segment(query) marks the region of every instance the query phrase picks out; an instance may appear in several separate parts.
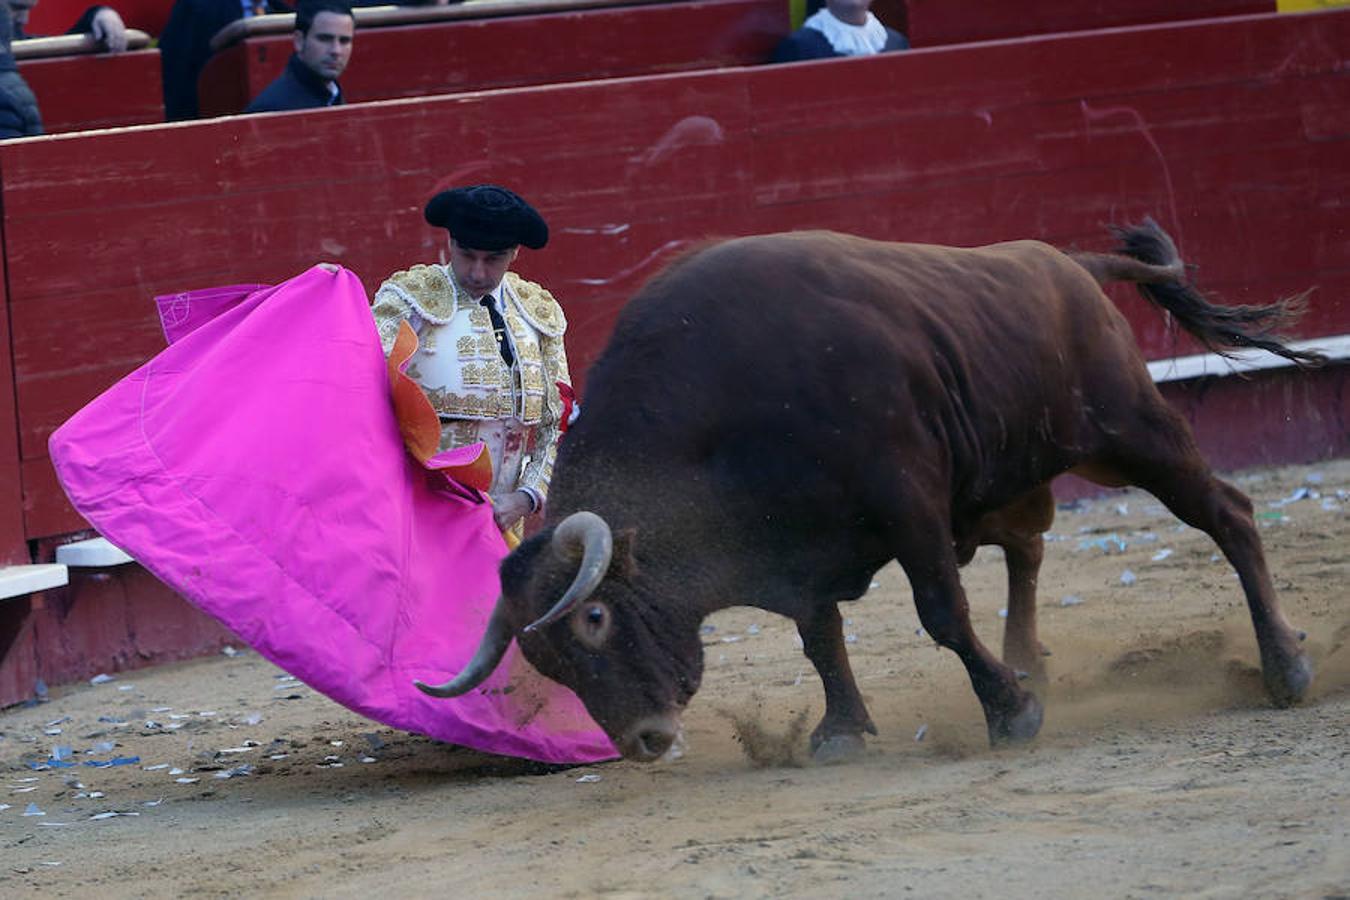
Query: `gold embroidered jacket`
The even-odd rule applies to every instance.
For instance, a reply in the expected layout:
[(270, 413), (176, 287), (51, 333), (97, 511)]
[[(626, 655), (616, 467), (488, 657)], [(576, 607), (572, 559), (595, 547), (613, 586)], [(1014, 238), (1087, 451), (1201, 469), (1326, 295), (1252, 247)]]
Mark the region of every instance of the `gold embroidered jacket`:
[[(567, 323), (560, 307), (546, 288), (508, 272), (496, 294), (515, 361), (508, 367), (500, 355), (488, 310), (456, 284), (449, 265), (420, 265), (391, 275), (377, 290), (372, 309), (386, 356), (390, 352), (401, 321), (408, 321), (420, 342), (406, 373), (422, 387), (442, 421), (441, 450), (483, 441), (492, 455), (494, 471), (493, 492), (523, 488), (542, 504), (551, 478), (563, 407), (556, 382), (570, 383), (563, 338)], [(533, 451), (527, 445), (533, 431)]]

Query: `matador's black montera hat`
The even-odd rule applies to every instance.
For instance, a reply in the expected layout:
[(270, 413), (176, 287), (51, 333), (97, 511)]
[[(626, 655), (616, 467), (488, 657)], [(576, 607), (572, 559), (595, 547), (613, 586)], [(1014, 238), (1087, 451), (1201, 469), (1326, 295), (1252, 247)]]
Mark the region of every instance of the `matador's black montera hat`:
[(424, 211), (425, 220), (433, 226), (446, 228), (459, 246), (473, 249), (494, 251), (520, 245), (539, 250), (548, 242), (548, 227), (541, 215), (528, 203), (512, 191), (495, 185), (475, 185), (443, 191), (435, 195), (427, 204)]

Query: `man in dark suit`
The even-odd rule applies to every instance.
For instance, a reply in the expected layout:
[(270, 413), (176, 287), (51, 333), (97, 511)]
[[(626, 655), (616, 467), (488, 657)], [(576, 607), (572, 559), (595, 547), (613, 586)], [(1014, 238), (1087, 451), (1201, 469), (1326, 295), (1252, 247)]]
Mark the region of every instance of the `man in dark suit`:
[(167, 23), (159, 39), (166, 121), (172, 121), (197, 118), (198, 112), (198, 78), (212, 53), (210, 42), (218, 31), (235, 20), (270, 13), (289, 13), (293, 9), (283, 0), (176, 0)]
[(266, 87), (245, 109), (246, 113), (319, 108), (343, 104), (343, 96), (337, 80), (349, 62), (353, 47), (354, 23), (351, 7), (343, 0), (302, 0), (296, 14), (294, 37), (294, 51), (283, 74)]

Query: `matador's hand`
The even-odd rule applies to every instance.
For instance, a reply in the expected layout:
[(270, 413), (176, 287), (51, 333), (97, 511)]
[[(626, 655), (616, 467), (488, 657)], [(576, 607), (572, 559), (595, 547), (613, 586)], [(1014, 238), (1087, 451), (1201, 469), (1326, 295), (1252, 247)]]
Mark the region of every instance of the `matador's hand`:
[(493, 496), (494, 518), (498, 528), (504, 530), (531, 513), (532, 509), (532, 504), (529, 496), (526, 492), (517, 490), (509, 493)]

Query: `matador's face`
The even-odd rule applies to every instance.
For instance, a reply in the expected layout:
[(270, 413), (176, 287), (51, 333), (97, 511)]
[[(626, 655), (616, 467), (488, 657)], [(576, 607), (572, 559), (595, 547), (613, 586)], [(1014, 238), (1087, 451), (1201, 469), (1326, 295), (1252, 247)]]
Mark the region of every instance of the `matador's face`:
[(501, 282), (519, 252), (518, 246), (497, 250), (485, 250), (466, 247), (458, 243), (452, 237), (450, 243), (450, 264), (459, 285), (464, 288), (477, 300), (495, 289)]

